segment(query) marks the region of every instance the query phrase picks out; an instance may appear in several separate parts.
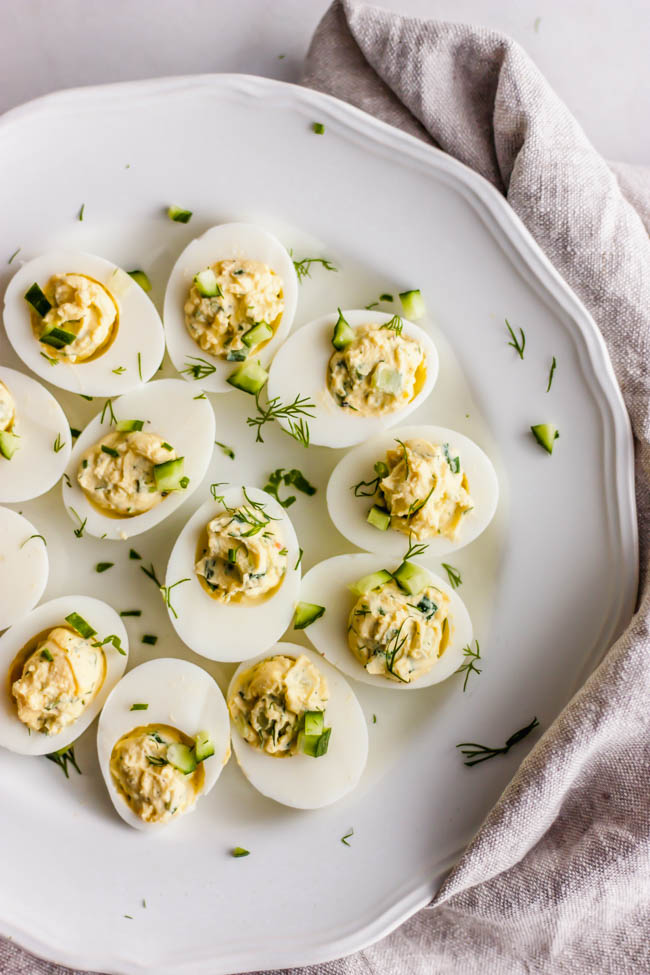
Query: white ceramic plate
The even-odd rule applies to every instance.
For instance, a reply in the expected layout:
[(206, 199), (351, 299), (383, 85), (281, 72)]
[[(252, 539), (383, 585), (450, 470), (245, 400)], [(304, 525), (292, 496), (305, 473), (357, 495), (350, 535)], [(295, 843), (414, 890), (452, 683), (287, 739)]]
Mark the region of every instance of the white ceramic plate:
[[(317, 267), (301, 285), (295, 328), (333, 307), (361, 308), (383, 294), (421, 287), (431, 316), (423, 322), (440, 354), (440, 375), (430, 399), (408, 421), (451, 427), (481, 444), (496, 465), (502, 495), (495, 519), (479, 539), (453, 556), (485, 663), (464, 694), (460, 677), (408, 696), (354, 684), (369, 725), (370, 757), (359, 788), (329, 809), (307, 813), (284, 809), (254, 792), (232, 761), (196, 812), (159, 840), (139, 835), (116, 817), (97, 768), (92, 727), (76, 746), (83, 775), (66, 780), (52, 763), (2, 752), (3, 828), (0, 834), (0, 930), (36, 952), (71, 966), (138, 975), (207, 975), (313, 963), (343, 955), (379, 939), (429, 900), (538, 735), (534, 735), (506, 756), (473, 768), (464, 767), (455, 745), (467, 739), (497, 744), (536, 715), (546, 729), (631, 616), (636, 590), (636, 545), (631, 435), (603, 342), (590, 318), (496, 192), (475, 175), (439, 152), (337, 101), (291, 86), (240, 76), (211, 76), (153, 81), (60, 93), (9, 113), (0, 124), (0, 173), (5, 187), (0, 254), (23, 248), (12, 265), (0, 268), (4, 287), (17, 263), (55, 245), (99, 253), (123, 267), (141, 267), (150, 275), (158, 309), (171, 266), (190, 239), (223, 219), (252, 220), (274, 233), (299, 257), (328, 257), (340, 268), (336, 275)], [(218, 440), (236, 447), (235, 462), (217, 450), (202, 484), (183, 509), (130, 544), (75, 537), (57, 489), (18, 508), (47, 536), (51, 569), (46, 598), (74, 591), (105, 599), (119, 610), (140, 608), (143, 616), (127, 619), (133, 665), (160, 654), (194, 659), (226, 686), (233, 667), (193, 657), (175, 635), (154, 584), (139, 568), (152, 562), (161, 581), (173, 542), (191, 512), (208, 498), (211, 481), (263, 484), (274, 467), (299, 467), (319, 490), (314, 499), (299, 495), (289, 512), (304, 552), (303, 569), (350, 548), (327, 519), (324, 487), (342, 451), (301, 447), (277, 428), (264, 427), (262, 447), (245, 421), (254, 408), (251, 398), (237, 391), (214, 398)], [(80, 428), (103, 404), (56, 391), (72, 425)], [(562, 433), (551, 458), (534, 443), (529, 425), (555, 421)], [(290, 880), (252, 911), (250, 893), (278, 874)], [(524, 362), (508, 346), (504, 317), (528, 336)], [(172, 202), (195, 212), (188, 226), (170, 222), (163, 211)], [(401, 821), (399, 849), (386, 846), (386, 823)], [(177, 134), (201, 131), (199, 153)], [(550, 394), (545, 389), (552, 355), (559, 362)], [(61, 144), (61, 130), (93, 134)], [(33, 883), (35, 876), (65, 878), (56, 886)], [(244, 860), (229, 856), (234, 845), (252, 851)], [(2, 335), (3, 360), (18, 366)], [(93, 571), (99, 560), (116, 564), (101, 575)], [(156, 647), (141, 643), (142, 634), (157, 634)], [(323, 137), (312, 134), (313, 121), (326, 125)], [(307, 638), (288, 630), (285, 640), (304, 642)], [(93, 855), (70, 857), (71, 845)], [(263, 151), (250, 152), (250, 132)], [(128, 558), (132, 543), (143, 562)], [(354, 827), (349, 847), (339, 840)], [(84, 222), (74, 219), (85, 202)], [(57, 154), (42, 152), (56, 141)]]

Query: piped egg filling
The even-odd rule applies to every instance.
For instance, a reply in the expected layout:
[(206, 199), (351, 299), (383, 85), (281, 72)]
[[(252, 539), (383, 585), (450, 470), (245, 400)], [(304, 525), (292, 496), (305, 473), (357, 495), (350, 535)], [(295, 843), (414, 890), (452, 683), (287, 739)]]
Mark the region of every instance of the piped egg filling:
[(462, 468), (460, 458), (450, 444), (433, 444), (421, 439), (412, 439), (397, 443), (397, 447), (386, 452), (386, 473), (379, 481), (379, 491), (390, 518), (390, 527), (418, 539), (430, 538), (436, 535), (443, 535), (453, 540), (457, 535), (463, 516), (472, 509), (473, 503), (466, 474)]
[(163, 823), (188, 810), (195, 802), (202, 790), (205, 776), (203, 763), (196, 759), (194, 741), (177, 729), (166, 725), (149, 725), (134, 728), (119, 739), (113, 747), (110, 759), (110, 771), (115, 787), (134, 813), (146, 823)]
[(281, 530), (263, 510), (261, 504), (257, 508), (244, 505), (226, 511), (211, 520), (206, 527), (207, 538), (195, 567), (200, 582), (214, 599), (223, 602), (256, 600), (269, 594), (279, 586), (287, 570), (287, 550)]
[(66, 627), (55, 627), (36, 647), (26, 660), (20, 677), (13, 682), (11, 690), (20, 720), (31, 730), (49, 735), (55, 735), (77, 720), (101, 688), (106, 672), (106, 660), (101, 646), (94, 646), (92, 640), (84, 638)]
[(270, 340), (284, 311), (283, 282), (273, 269), (264, 263), (248, 260), (222, 260), (196, 275), (184, 306), (185, 323), (189, 334), (202, 350), (230, 361), (244, 361), (253, 349)]
[(284, 655), (276, 655), (260, 661), (240, 674), (231, 687), (227, 702), (230, 715), (241, 735), (251, 746), (273, 757), (288, 757), (303, 751), (313, 754), (308, 748), (316, 742), (302, 740), (306, 734), (308, 740), (326, 735), (329, 739), (329, 729), (323, 729), (323, 717), (329, 695), (327, 681), (306, 656), (301, 655), (296, 658)]
[(15, 419), (15, 403), (12, 395), (6, 385), (0, 380), (0, 432), (9, 431), (13, 426)]
[(95, 505), (120, 517), (131, 517), (150, 510), (160, 503), (170, 492), (187, 486), (188, 480), (182, 477), (182, 458), (178, 458), (173, 447), (156, 434), (139, 431), (126, 433), (112, 432), (99, 440), (82, 455), (77, 474), (77, 480), (89, 500)]
[(348, 646), (369, 674), (381, 676), (391, 680), (409, 683), (428, 673), (446, 650), (451, 634), (451, 621), (449, 617), (450, 598), (434, 586), (429, 586), (412, 596), (392, 581), (361, 595), (350, 613), (348, 624)]
[(329, 360), (327, 372), (327, 384), (332, 397), (340, 407), (351, 410), (363, 416), (379, 416), (394, 412), (409, 403), (416, 395), (424, 380), (425, 362), (424, 350), (417, 341), (401, 334), (401, 323), (398, 319), (394, 326), (370, 324), (361, 325), (354, 329), (354, 336), (341, 348), (336, 350)]
[(44, 289), (44, 294), (51, 307), (43, 316), (32, 313), (32, 324), (35, 334), (49, 357), (73, 363), (84, 362), (94, 357), (106, 348), (114, 337), (118, 326), (119, 310), (114, 296), (99, 282), (82, 274), (65, 273), (52, 275)]

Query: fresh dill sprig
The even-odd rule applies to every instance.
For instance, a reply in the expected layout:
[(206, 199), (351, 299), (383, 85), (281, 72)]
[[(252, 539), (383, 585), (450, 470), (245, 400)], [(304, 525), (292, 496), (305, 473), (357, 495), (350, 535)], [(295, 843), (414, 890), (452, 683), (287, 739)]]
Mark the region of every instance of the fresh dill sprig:
[(347, 841), (354, 835), (354, 830), (352, 827), (342, 838), (341, 836), (341, 841), (344, 845), (348, 846), (352, 845)]
[(151, 562), (149, 569), (144, 566), (140, 566), (141, 571), (149, 578), (153, 581), (158, 589), (162, 589), (162, 586), (157, 577), (153, 564)]
[[(191, 375), (194, 380), (198, 380), (211, 375), (216, 371), (216, 366), (201, 357), (189, 356), (186, 360), (186, 368), (180, 370), (182, 374)], [(190, 360), (194, 361), (193, 365)]]
[(446, 571), (450, 585), (455, 589), (462, 584), (462, 579), (460, 571), (449, 564), (445, 563), (442, 563), (442, 568)]
[(215, 445), (217, 445), (226, 456), (233, 460), (235, 459), (235, 451), (230, 447), (226, 444), (215, 440)]
[(171, 602), (171, 593), (174, 588), (186, 582), (190, 581), (189, 577), (177, 581), (169, 586), (160, 586), (160, 591), (163, 597), (165, 604), (173, 615), (175, 619), (178, 619), (178, 615)]
[(420, 510), (424, 507), (435, 490), (436, 484), (436, 479), (434, 475), (432, 485), (428, 493), (424, 499), (417, 499), (411, 503), (406, 517), (408, 521)]
[(112, 399), (108, 399), (105, 403), (100, 417), (100, 423), (103, 424), (106, 412), (108, 411), (109, 417), (109, 424), (117, 424), (117, 419), (113, 410)]
[(520, 729), (511, 735), (506, 741), (504, 746), (495, 748), (472, 742), (465, 742), (457, 744), (456, 747), (461, 749), (461, 752), (468, 760), (463, 763), (470, 767), (509, 751), (511, 747), (518, 743), (539, 725), (536, 716), (528, 725)]
[(557, 364), (555, 356), (553, 356), (548, 378), (548, 382), (546, 391), (547, 393), (550, 391), (553, 380), (554, 374)]
[(404, 480), (407, 480), (410, 475), (410, 470), (406, 445), (400, 440), (396, 438), (396, 442), (402, 447), (405, 470)]
[(74, 745), (69, 747), (43, 756), (60, 767), (66, 778), (69, 778), (68, 764), (69, 762), (78, 774), (83, 774), (76, 761), (74, 751)]
[[(338, 268), (328, 260), (320, 258), (307, 258), (300, 260), (293, 260), (294, 267), (300, 283), (305, 278), (311, 278), (311, 265), (316, 264), (320, 264), (325, 270), (330, 271), (337, 272)], [(292, 255), (292, 250), (289, 255)]]
[(47, 355), (46, 353), (41, 351), (40, 355), (48, 361), (51, 366), (55, 366), (59, 364), (59, 360), (56, 359)]
[(526, 341), (525, 334), (521, 328), (519, 329), (520, 335), (520, 339), (518, 340), (507, 319), (504, 320), (512, 340), (507, 344), (514, 349), (522, 360), (524, 359), (524, 352)]
[(465, 673), (465, 677), (463, 687), (463, 692), (465, 692), (470, 674), (474, 671), (478, 676), (482, 671), (476, 666), (476, 662), (481, 659), (479, 642), (475, 639), (476, 651), (472, 650), (470, 644), (463, 648), (463, 653), (467, 659), (456, 671), (456, 673)]
[(82, 538), (83, 536), (87, 521), (87, 517), (82, 520), (79, 514), (74, 508), (70, 507), (70, 511), (73, 513), (80, 523), (79, 528), (74, 529), (74, 535), (78, 538)]
[(403, 326), (403, 322), (399, 315), (395, 315), (387, 322), (381, 326), (382, 329), (386, 329), (394, 331), (398, 335), (402, 335)]
[(403, 620), (398, 629), (394, 631), (393, 635), (388, 641), (386, 645), (385, 657), (387, 670), (401, 681), (407, 683), (407, 681), (398, 674), (394, 669), (395, 660), (402, 649), (408, 637), (408, 633), (400, 640), (402, 630), (407, 620)]
[(126, 367), (122, 366), (119, 366), (112, 370), (111, 370), (114, 374), (119, 375), (123, 374), (126, 370)]
[(412, 558), (416, 558), (424, 553), (428, 549), (429, 545), (426, 543), (412, 543), (412, 536), (409, 534), (409, 544), (406, 552), (403, 558), (403, 562), (405, 562)]
[(53, 449), (55, 453), (58, 453), (65, 445), (64, 441), (61, 438), (60, 432), (56, 438), (53, 445)]
[(94, 642), (92, 645), (99, 648), (107, 644), (111, 644), (120, 654), (126, 656), (126, 651), (122, 647), (120, 637), (114, 634), (113, 633), (100, 642)]
[(310, 441), (309, 428), (303, 417), (313, 418), (314, 414), (310, 411), (315, 410), (315, 404), (311, 402), (309, 398), (297, 395), (291, 403), (283, 404), (279, 397), (274, 397), (268, 401), (266, 407), (261, 406), (258, 392), (255, 396), (256, 407), (258, 412), (257, 416), (247, 418), (247, 424), (256, 430), (256, 442), (263, 443), (262, 429), (266, 423), (284, 419), (289, 422), (289, 429), (284, 431), (306, 448)]
[(354, 492), (355, 497), (366, 497), (373, 496), (378, 490), (380, 481), (389, 475), (389, 467), (383, 461), (377, 461), (374, 466), (374, 470), (377, 476), (373, 479), (369, 481), (361, 481), (351, 488)]

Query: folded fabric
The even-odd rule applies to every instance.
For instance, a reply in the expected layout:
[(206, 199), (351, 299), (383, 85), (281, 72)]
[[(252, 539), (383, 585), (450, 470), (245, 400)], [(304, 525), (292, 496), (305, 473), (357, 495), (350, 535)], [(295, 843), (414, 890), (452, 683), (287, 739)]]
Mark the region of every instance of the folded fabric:
[(650, 171), (626, 165), (609, 166), (593, 148), (573, 117), (523, 50), (512, 40), (487, 29), (404, 17), (352, 0), (333, 3), (313, 37), (303, 83), (342, 99), (444, 150), (482, 175), (500, 191), (590, 311), (603, 334), (629, 412), (636, 443), (636, 476), (641, 558), (640, 602), (634, 619), (603, 662), (531, 752), (432, 903), (390, 937), (358, 955), (307, 971), (319, 975), (523, 973), (647, 973), (650, 969), (650, 745), (648, 707), (650, 688), (650, 593), (647, 576), (650, 525)]

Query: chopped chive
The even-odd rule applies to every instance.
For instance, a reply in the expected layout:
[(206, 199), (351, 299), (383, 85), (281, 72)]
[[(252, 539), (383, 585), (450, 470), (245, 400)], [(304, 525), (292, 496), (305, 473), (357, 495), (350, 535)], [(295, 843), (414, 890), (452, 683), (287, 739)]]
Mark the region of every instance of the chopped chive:
[(141, 555), (134, 550), (135, 549), (130, 549), (129, 554), (129, 559), (134, 560), (140, 560), (142, 559)]
[(158, 589), (161, 589), (161, 585), (157, 577), (153, 564), (151, 562), (149, 569), (144, 566), (140, 566), (141, 570), (144, 574), (154, 582)]
[(70, 432), (73, 439), (75, 439), (79, 437), (81, 433), (81, 430), (77, 428), (71, 427), (70, 428)]
[(130, 711), (143, 711), (148, 709), (148, 703), (135, 703), (130, 707)]
[(90, 626), (80, 615), (75, 612), (71, 612), (68, 616), (64, 617), (71, 627), (85, 639), (90, 639), (91, 637), (96, 635), (97, 631)]
[(141, 610), (128, 610), (119, 612), (120, 617), (139, 617), (143, 614)]
[(122, 647), (120, 638), (116, 634), (111, 634), (103, 640), (98, 642), (93, 643), (93, 646), (98, 647), (102, 647), (107, 644), (111, 644), (120, 654), (126, 656), (126, 651)]
[(141, 353), (139, 352), (137, 353), (138, 371), (140, 381), (144, 380), (143, 379), (142, 375), (141, 360)]
[(18, 247), (12, 254), (9, 259), (8, 258), (7, 264), (11, 264), (15, 258), (21, 250), (21, 247)]
[(32, 534), (21, 544), (20, 548), (24, 547), (27, 543), (29, 541), (34, 538), (40, 538), (47, 547), (47, 542), (45, 538), (42, 534)]
[(123, 374), (126, 370), (126, 367), (122, 366), (119, 366), (112, 370), (111, 370), (113, 374), (119, 375)]
[(202, 393), (198, 395), (193, 397), (194, 400), (208, 399), (207, 398), (205, 393)]
[(85, 394), (77, 394), (79, 395), (84, 399), (88, 401), (93, 401), (93, 397)]
[(83, 536), (87, 521), (87, 518), (81, 519), (80, 515), (77, 512), (73, 507), (68, 508), (77, 519), (80, 523), (79, 528), (74, 529), (74, 535), (78, 538), (82, 538)]
[(113, 567), (115, 563), (109, 562), (99, 562), (95, 567), (95, 571), (98, 573), (102, 573)]
[(373, 724), (376, 724), (377, 722), (377, 716), (373, 712), (372, 719)]
[(231, 851), (231, 855), (235, 858), (239, 858), (244, 857), (250, 855), (250, 851), (242, 847), (236, 847)]
[(315, 134), (324, 134), (325, 130), (324, 124), (319, 122), (314, 122), (312, 125), (312, 129)]
[(158, 637), (156, 635), (148, 634), (143, 634), (141, 643), (154, 646), (157, 642)]
[(392, 294), (386, 293), (382, 293), (380, 296), (379, 300), (382, 301), (389, 302), (393, 302), (394, 299)]
[(548, 382), (546, 392), (550, 391), (553, 380), (554, 374), (557, 364), (555, 356), (553, 356), (548, 378)]
[(297, 570), (301, 563), (303, 556), (304, 553), (302, 548), (299, 548), (299, 554), (293, 570)]
[(58, 453), (65, 445), (64, 441), (61, 439), (61, 435), (58, 433), (53, 445), (53, 449), (55, 453)]
[(442, 567), (446, 571), (450, 585), (455, 589), (462, 584), (462, 578), (459, 570), (446, 563), (441, 563)]
[(49, 649), (46, 646), (41, 652), (40, 657), (49, 662), (53, 662), (53, 657)]
[(514, 349), (522, 360), (524, 359), (524, 352), (526, 341), (525, 334), (521, 328), (519, 329), (520, 335), (520, 339), (517, 338), (507, 319), (504, 320), (511, 338), (511, 340), (507, 344)]
[(186, 210), (176, 206), (170, 206), (167, 211), (167, 215), (172, 221), (187, 224), (190, 220), (192, 216), (192, 211)]
[(162, 442), (161, 445), (162, 448), (168, 451), (172, 451), (174, 449), (170, 443), (166, 442)]
[(78, 213), (78, 219), (79, 221), (83, 221), (84, 217), (85, 203), (83, 203), (80, 208), (79, 212)]
[(47, 354), (41, 350), (40, 355), (48, 361), (51, 366), (55, 366), (59, 364), (58, 360), (47, 355)]
[(114, 411), (113, 412), (112, 400), (108, 399), (105, 403), (100, 417), (100, 423), (103, 424), (106, 413), (108, 411), (110, 424), (115, 424), (117, 421)]
[(215, 444), (220, 447), (223, 453), (231, 459), (235, 460), (235, 453), (233, 449), (227, 445), (218, 441), (215, 441)]
[(105, 453), (114, 458), (119, 458), (119, 451), (115, 450), (115, 449), (102, 444), (101, 447), (101, 451)]
[(352, 827), (349, 832), (342, 837), (341, 836), (341, 841), (344, 845), (349, 846), (351, 845), (348, 841), (354, 834), (354, 830)]

